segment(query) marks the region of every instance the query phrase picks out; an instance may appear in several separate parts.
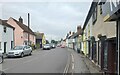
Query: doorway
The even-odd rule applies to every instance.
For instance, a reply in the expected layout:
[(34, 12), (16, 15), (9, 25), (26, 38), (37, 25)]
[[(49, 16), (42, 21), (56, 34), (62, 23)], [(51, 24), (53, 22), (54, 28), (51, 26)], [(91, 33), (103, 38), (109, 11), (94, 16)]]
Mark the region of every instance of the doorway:
[(4, 42), (4, 53), (6, 53), (6, 48), (7, 42)]

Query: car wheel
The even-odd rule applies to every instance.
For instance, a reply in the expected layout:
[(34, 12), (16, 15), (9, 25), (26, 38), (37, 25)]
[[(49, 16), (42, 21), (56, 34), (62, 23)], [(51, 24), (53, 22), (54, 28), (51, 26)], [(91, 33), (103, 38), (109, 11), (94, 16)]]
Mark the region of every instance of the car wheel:
[(0, 64), (3, 63), (3, 58), (4, 57), (0, 56)]
[(32, 51), (31, 51), (29, 55), (32, 55)]
[(21, 53), (21, 57), (24, 57), (24, 53)]

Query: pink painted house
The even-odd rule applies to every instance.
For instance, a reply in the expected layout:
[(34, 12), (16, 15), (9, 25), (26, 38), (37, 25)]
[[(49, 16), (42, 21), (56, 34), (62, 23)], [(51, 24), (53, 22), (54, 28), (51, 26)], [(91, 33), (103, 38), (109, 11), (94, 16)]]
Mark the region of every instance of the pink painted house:
[[(35, 42), (36, 38), (34, 33), (30, 28), (29, 29), (27, 25), (23, 24), (23, 20), (20, 16), (19, 21), (18, 21), (15, 19), (11, 17), (10, 17), (7, 22), (9, 24), (15, 28), (14, 33), (15, 38), (14, 36), (15, 42), (15, 46), (20, 45), (26, 45), (30, 44), (30, 45), (34, 44), (35, 46), (36, 42), (36, 40)], [(28, 41), (28, 33), (29, 35), (29, 44)]]

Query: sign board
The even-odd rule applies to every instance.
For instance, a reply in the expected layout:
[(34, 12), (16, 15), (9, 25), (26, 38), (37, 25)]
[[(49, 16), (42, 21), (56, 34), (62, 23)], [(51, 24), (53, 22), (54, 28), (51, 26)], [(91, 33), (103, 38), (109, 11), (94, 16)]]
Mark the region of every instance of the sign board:
[(104, 21), (111, 20), (112, 19), (113, 20), (118, 18), (118, 16), (117, 15), (113, 15), (120, 9), (120, 0), (106, 0), (105, 4), (102, 5), (102, 13), (104, 17)]

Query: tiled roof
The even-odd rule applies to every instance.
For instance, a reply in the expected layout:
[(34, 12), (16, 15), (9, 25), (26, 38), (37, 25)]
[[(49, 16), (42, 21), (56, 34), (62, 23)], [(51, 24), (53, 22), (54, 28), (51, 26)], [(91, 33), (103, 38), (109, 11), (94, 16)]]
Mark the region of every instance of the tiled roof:
[(28, 26), (18, 21), (13, 18), (12, 18), (24, 31), (25, 32), (29, 33), (33, 35), (35, 35), (33, 31), (29, 28), (28, 27)]
[(6, 26), (14, 29), (14, 27), (13, 27), (7, 23), (7, 20), (1, 20), (0, 18), (0, 24)]

